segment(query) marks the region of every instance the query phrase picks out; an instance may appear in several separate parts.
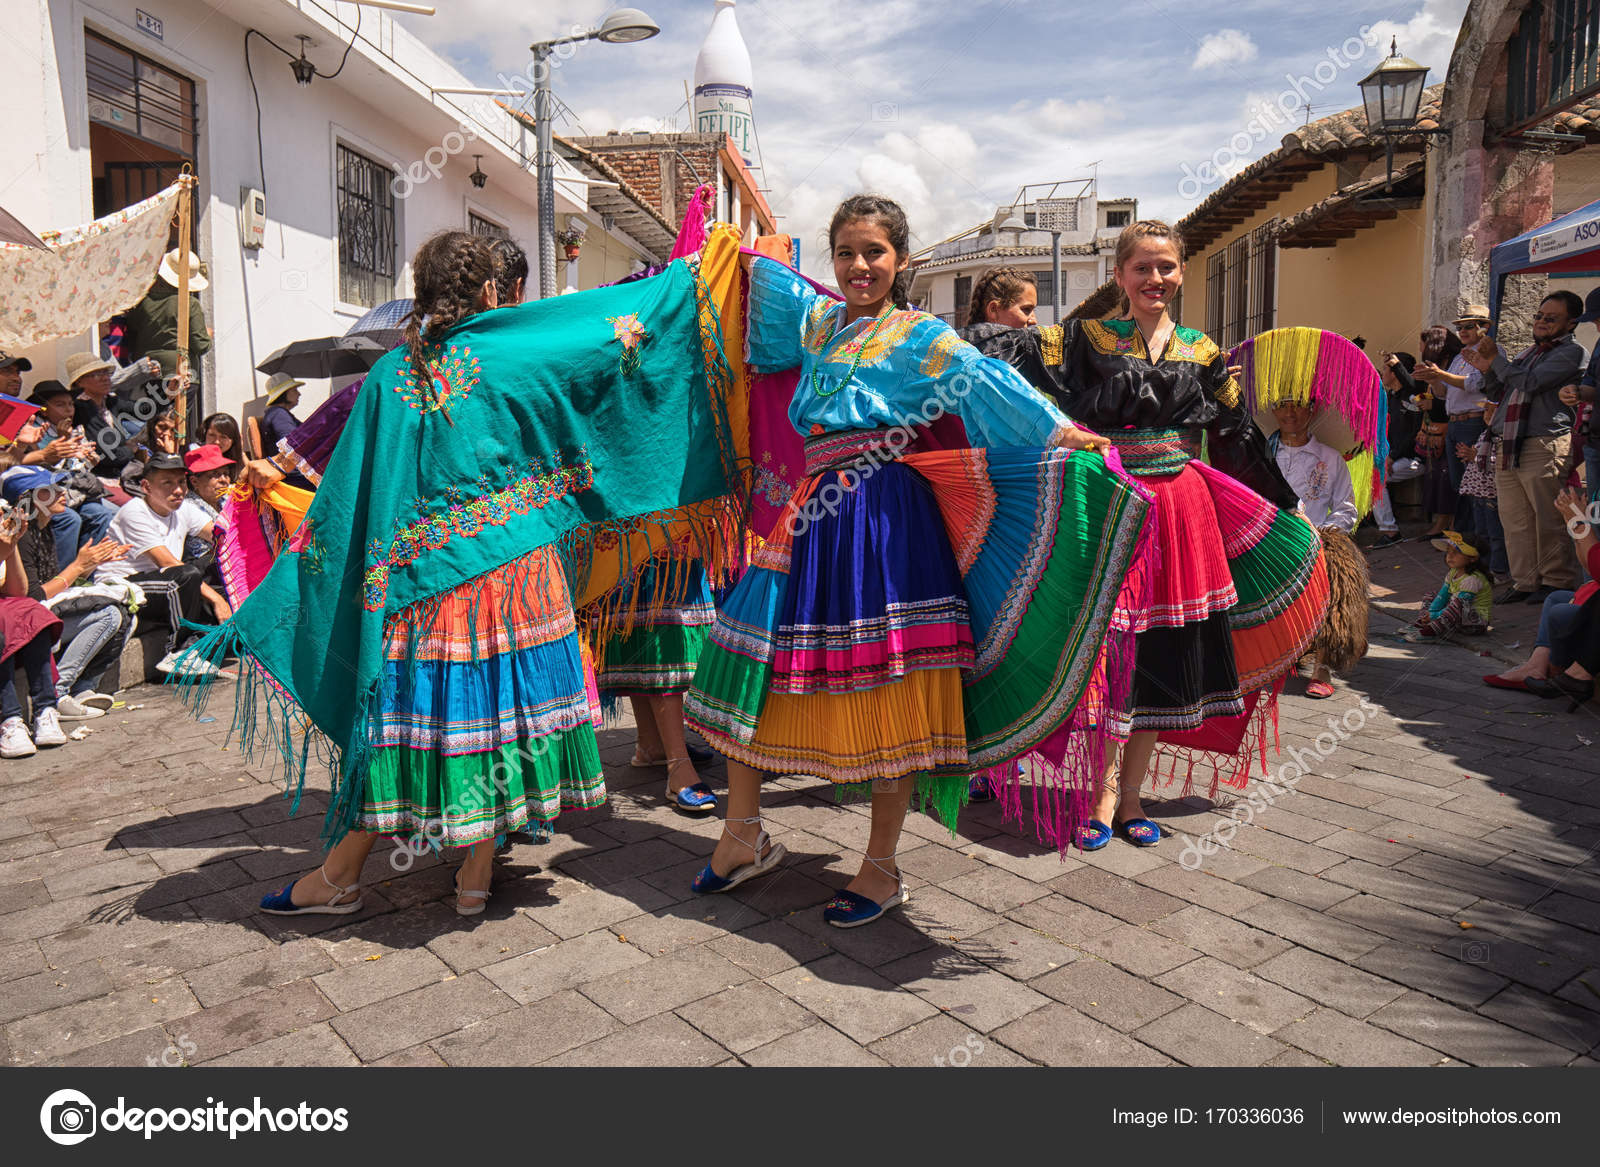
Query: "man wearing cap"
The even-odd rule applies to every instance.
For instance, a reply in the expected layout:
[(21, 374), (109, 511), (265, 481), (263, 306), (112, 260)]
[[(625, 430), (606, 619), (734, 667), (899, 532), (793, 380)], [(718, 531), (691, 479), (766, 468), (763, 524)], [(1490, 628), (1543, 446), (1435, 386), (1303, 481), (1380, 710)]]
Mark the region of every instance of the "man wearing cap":
[[(1481, 389), (1482, 375), (1467, 359), (1467, 350), (1475, 349), (1486, 333), (1489, 319), (1487, 306), (1471, 303), (1453, 323), (1464, 348), (1444, 370), (1429, 362), (1421, 362), (1415, 371), (1416, 379), (1427, 382), (1434, 393), (1444, 391), (1448, 421), (1445, 444), (1447, 465), (1453, 487), (1458, 491), (1467, 463), (1460, 455), (1459, 447), (1473, 448), (1484, 427), (1482, 408), (1488, 399)], [(1460, 498), (1456, 514), (1456, 529), (1462, 531), (1474, 530), (1474, 511), (1470, 498)]]
[(112, 382), (113, 364), (91, 353), (73, 353), (65, 359), (68, 382), (77, 399), (73, 423), (83, 428), (86, 438), (96, 446), (98, 458), (91, 469), (100, 477), (116, 478), (126, 464), (135, 457), (137, 450), (121, 424)]
[(199, 364), (201, 356), (210, 349), (212, 343), (198, 293), (209, 286), (199, 258), (187, 250), (174, 249), (164, 256), (158, 270), (158, 278), (143, 299), (126, 313), (122, 344), (125, 351), (139, 357), (152, 357), (159, 363), (162, 377), (170, 377), (177, 373), (179, 262), (188, 262), (190, 291), (188, 353), (190, 363), (189, 414), (192, 420), (199, 417)]
[(1491, 337), (1485, 335), (1474, 350), (1462, 350), (1471, 365), (1484, 374), (1482, 388), (1488, 398), (1498, 403), (1496, 418), (1502, 434), (1496, 467), (1497, 498), (1513, 585), (1495, 601), (1500, 603), (1541, 602), (1550, 591), (1575, 589), (1579, 577), (1564, 521), (1553, 503), (1562, 486), (1572, 443), (1573, 406), (1561, 400), (1559, 390), (1576, 382), (1585, 354), (1572, 335), (1584, 305), (1574, 293), (1559, 290), (1543, 298), (1533, 318), (1533, 344), (1510, 360)]
[[(1575, 385), (1564, 386), (1559, 393), (1560, 401), (1572, 407), (1587, 406), (1586, 437), (1581, 452), (1587, 498), (1592, 503), (1600, 499), (1600, 417), (1597, 408), (1597, 385), (1600, 381), (1600, 343), (1597, 343), (1588, 363), (1587, 369), (1581, 380)], [(1588, 293), (1583, 312), (1578, 318), (1578, 324), (1600, 322), (1600, 286)], [(1575, 449), (1572, 460), (1577, 461), (1578, 453)]]
[(0, 392), (13, 397), (21, 397), (22, 373), (32, 371), (31, 361), (24, 357), (15, 356), (0, 349)]
[(105, 490), (90, 468), (99, 457), (95, 445), (74, 428), (75, 404), (67, 387), (57, 380), (45, 380), (35, 385), (29, 400), (40, 407), (38, 419), (42, 424), (41, 446), (23, 456), (24, 465), (61, 471), (65, 505), (53, 512), (49, 525), (59, 562), (70, 563), (81, 545), (101, 540), (118, 509), (104, 498)]
[[(102, 565), (94, 575), (97, 582), (128, 579), (150, 592), (169, 593), (176, 598), (167, 610), (157, 601), (143, 611), (143, 621), (169, 624), (176, 639), (179, 634), (177, 619), (193, 622), (223, 622), (232, 612), (221, 594), (205, 583), (200, 567), (182, 561), (186, 541), (191, 534), (211, 539), (212, 525), (181, 506), (187, 490), (187, 467), (178, 455), (160, 453), (148, 459), (139, 479), (144, 493), (121, 508), (111, 526), (111, 537), (132, 549), (127, 556)], [(173, 650), (157, 667), (162, 671), (172, 671), (177, 653)], [(215, 667), (198, 662), (203, 669)]]

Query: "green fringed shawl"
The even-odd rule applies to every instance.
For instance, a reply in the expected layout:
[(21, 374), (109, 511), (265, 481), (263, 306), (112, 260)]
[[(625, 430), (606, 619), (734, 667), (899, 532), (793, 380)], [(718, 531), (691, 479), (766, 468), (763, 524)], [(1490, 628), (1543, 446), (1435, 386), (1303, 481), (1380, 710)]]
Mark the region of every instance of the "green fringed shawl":
[[(400, 610), (423, 603), (545, 545), (561, 542), (575, 596), (594, 582), (584, 578), (611, 534), (684, 518), (683, 508), (719, 499), (731, 506), (734, 452), (725, 408), (730, 385), (712, 301), (691, 263), (678, 262), (654, 278), (475, 315), (429, 349), (430, 369), (417, 371), (404, 348), (387, 354), (370, 373), (303, 526), (235, 616), (190, 651), (212, 663), (236, 654), (243, 665), (234, 726), (247, 749), (272, 748), (284, 762), (291, 789), (298, 790), (313, 749), (334, 769), (335, 792), (326, 835), (334, 839), (355, 822), (363, 792), (369, 726), (383, 671), (384, 622)], [(701, 505), (686, 535), (700, 552), (729, 527), (724, 510)], [(204, 678), (182, 678), (196, 706), (203, 700)]]

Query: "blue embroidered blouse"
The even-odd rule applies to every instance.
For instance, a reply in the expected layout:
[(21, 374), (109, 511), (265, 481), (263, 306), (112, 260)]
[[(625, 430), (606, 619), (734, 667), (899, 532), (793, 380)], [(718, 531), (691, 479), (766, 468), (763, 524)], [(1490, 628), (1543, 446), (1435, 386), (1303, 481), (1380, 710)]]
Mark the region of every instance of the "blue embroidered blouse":
[(799, 366), (801, 373), (788, 416), (801, 435), (819, 425), (824, 432), (879, 428), (935, 420), (942, 410), (961, 417), (973, 446), (1048, 446), (1057, 430), (1073, 423), (1007, 363), (983, 356), (939, 318), (914, 310), (892, 310), (883, 318), (860, 318), (844, 326), (845, 305), (815, 291), (804, 278), (780, 263), (758, 256), (750, 267), (749, 364), (761, 371), (778, 371)]

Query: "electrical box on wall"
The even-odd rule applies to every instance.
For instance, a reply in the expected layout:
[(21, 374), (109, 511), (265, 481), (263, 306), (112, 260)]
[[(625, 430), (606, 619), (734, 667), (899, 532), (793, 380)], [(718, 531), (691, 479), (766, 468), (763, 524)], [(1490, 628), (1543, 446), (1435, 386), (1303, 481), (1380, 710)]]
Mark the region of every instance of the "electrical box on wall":
[(265, 194), (261, 191), (253, 188), (241, 188), (241, 225), (242, 245), (249, 250), (263, 247), (266, 222)]

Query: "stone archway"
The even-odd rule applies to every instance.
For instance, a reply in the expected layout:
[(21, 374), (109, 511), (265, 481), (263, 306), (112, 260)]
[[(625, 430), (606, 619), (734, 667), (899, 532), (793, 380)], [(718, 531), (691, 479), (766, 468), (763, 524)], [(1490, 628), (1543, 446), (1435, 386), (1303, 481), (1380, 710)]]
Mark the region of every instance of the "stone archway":
[[(1488, 302), (1488, 256), (1493, 246), (1551, 218), (1554, 178), (1553, 149), (1491, 140), (1493, 121), (1506, 93), (1507, 45), (1526, 9), (1542, 0), (1472, 0), (1450, 58), (1439, 121), (1450, 132), (1431, 157), (1427, 199), (1431, 236), (1426, 299), (1432, 322), (1449, 321), (1468, 302)], [(1523, 300), (1539, 295), (1540, 277), (1508, 288), (1501, 315), (1510, 328), (1502, 338), (1514, 340), (1528, 314)]]

